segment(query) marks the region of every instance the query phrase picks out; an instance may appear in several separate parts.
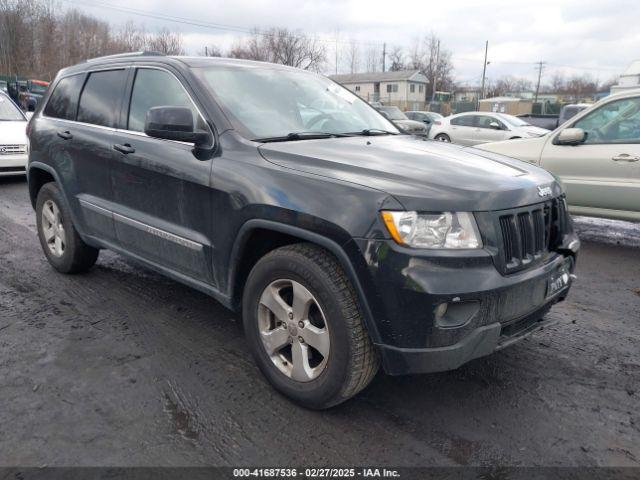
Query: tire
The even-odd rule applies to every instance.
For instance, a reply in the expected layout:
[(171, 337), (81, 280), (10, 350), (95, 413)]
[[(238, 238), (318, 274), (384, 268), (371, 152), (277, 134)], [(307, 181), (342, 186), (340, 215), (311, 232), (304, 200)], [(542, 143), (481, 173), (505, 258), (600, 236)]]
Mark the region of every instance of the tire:
[[(327, 251), (313, 244), (300, 243), (276, 249), (260, 259), (249, 274), (243, 293), (243, 320), (245, 333), (252, 353), (261, 371), (278, 391), (302, 406), (313, 409), (326, 409), (349, 399), (367, 386), (379, 370), (379, 354), (373, 345), (365, 328), (358, 300), (353, 287), (335, 258)], [(283, 345), (270, 355), (264, 340), (266, 334), (279, 336), (273, 345)], [(285, 309), (265, 307), (274, 291), (280, 299), (287, 303), (277, 303)], [(294, 306), (293, 297), (309, 301), (308, 312), (301, 314), (302, 309)], [(300, 368), (301, 358), (305, 358), (304, 369)], [(302, 328), (301, 319), (306, 319)]]
[(38, 194), (36, 204), (36, 218), (38, 234), (42, 248), (47, 259), (54, 269), (62, 273), (73, 274), (88, 271), (95, 263), (99, 254), (99, 250), (86, 244), (79, 236), (72, 222), (70, 213), (57, 185), (52, 182), (43, 185)]
[(447, 134), (442, 133), (437, 135), (434, 138), (434, 140), (447, 143), (451, 143), (451, 139), (450, 138)]

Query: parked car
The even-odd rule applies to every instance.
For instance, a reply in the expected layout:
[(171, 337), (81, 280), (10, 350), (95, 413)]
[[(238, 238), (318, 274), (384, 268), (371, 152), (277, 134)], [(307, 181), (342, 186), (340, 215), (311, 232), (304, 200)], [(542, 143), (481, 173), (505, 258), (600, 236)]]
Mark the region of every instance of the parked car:
[(383, 106), (375, 108), (381, 113), (389, 120), (390, 120), (401, 129), (408, 133), (418, 136), (425, 137), (428, 135), (428, 129), (424, 123), (418, 121), (410, 120), (397, 106)]
[(546, 134), (549, 130), (536, 127), (514, 116), (500, 113), (482, 112), (466, 112), (446, 117), (434, 123), (429, 132), (429, 138), (444, 142), (452, 142), (463, 145), (474, 145), (487, 142), (492, 142), (510, 139), (537, 137)]
[(27, 139), (26, 132), (27, 120), (23, 113), (7, 94), (0, 91), (0, 176), (4, 176), (25, 174), (27, 161)]
[(517, 141), (482, 144), (479, 148), (513, 157), (541, 166), (560, 178), (565, 187), (570, 210), (576, 214), (634, 221), (640, 221), (640, 90), (609, 96), (583, 111), (548, 135), (540, 138), (525, 139)]
[(581, 111), (589, 107), (593, 104), (586, 104), (568, 104), (563, 106), (558, 115), (548, 114), (526, 114), (518, 115), (518, 118), (520, 118), (526, 122), (539, 127), (551, 130), (553, 130), (567, 121)]
[(19, 106), (25, 111), (35, 111), (38, 104), (46, 92), (49, 85), (49, 82), (38, 80), (20, 80), (16, 82), (11, 82), (8, 86), (9, 93)]
[(435, 112), (417, 111), (408, 111), (404, 112), (408, 119), (424, 123), (427, 127), (427, 134), (430, 129), (434, 121), (439, 121), (444, 117), (440, 114)]
[[(60, 71), (44, 103), (30, 121), (29, 190), (43, 252), (55, 270), (65, 273), (85, 271), (95, 263), (101, 248), (112, 250), (208, 294), (242, 315), (248, 348), (264, 375), (279, 391), (308, 408), (326, 408), (348, 399), (369, 384), (380, 364), (392, 375), (449, 370), (515, 342), (545, 323), (544, 314), (568, 293), (579, 243), (566, 210), (561, 186), (543, 169), (504, 157), (426, 141), (403, 133), (360, 98), (323, 76), (289, 67), (234, 59), (123, 55), (91, 61)], [(317, 116), (303, 120), (300, 111), (316, 104)]]

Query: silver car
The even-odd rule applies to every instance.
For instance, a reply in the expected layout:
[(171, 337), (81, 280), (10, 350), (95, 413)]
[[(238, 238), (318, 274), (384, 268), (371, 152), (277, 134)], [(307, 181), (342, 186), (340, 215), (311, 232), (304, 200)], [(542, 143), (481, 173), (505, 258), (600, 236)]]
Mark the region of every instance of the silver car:
[(508, 114), (487, 112), (466, 112), (446, 117), (433, 123), (429, 132), (429, 138), (444, 142), (451, 142), (463, 145), (475, 145), (483, 143), (522, 138), (533, 138), (547, 134), (549, 130), (534, 126), (522, 119)]

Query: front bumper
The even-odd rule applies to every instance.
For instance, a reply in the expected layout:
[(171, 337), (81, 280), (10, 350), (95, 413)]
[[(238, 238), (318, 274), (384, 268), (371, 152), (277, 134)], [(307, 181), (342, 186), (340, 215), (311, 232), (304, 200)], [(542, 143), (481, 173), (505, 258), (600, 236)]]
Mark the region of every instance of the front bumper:
[(0, 155), (0, 176), (20, 175), (26, 174), (26, 167), (28, 159), (27, 154), (20, 154), (16, 155)]
[[(384, 369), (388, 374), (395, 375), (444, 371), (454, 369), (471, 360), (483, 356), (517, 341), (548, 323), (544, 316), (553, 304), (566, 298), (572, 282), (570, 275), (574, 269), (579, 242), (574, 234), (566, 235), (566, 242), (573, 247), (550, 253), (545, 260), (534, 268), (507, 275), (500, 274), (495, 265), (492, 253), (482, 250), (461, 255), (460, 252), (440, 252), (419, 256), (413, 251), (400, 247), (388, 240), (364, 241), (360, 246), (366, 257), (382, 307), (376, 322), (377, 333), (376, 344), (381, 354)], [(549, 296), (549, 281), (561, 271), (566, 271), (568, 279), (564, 287)], [(437, 307), (444, 303), (450, 306), (444, 318), (437, 315)], [(451, 313), (451, 322), (442, 321)]]

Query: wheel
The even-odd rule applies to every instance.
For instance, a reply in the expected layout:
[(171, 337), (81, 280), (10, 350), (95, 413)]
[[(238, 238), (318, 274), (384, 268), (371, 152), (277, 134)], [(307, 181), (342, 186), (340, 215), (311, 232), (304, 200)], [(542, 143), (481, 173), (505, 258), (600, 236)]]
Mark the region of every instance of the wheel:
[(99, 250), (88, 245), (80, 238), (72, 223), (71, 216), (63, 200), (59, 189), (55, 183), (47, 183), (39, 191), (36, 203), (36, 214), (38, 234), (42, 248), (50, 264), (58, 271), (64, 273), (77, 273), (89, 270), (95, 263), (99, 254)]
[(448, 143), (452, 142), (451, 141), (450, 137), (446, 134), (442, 133), (437, 135), (436, 135), (434, 139), (437, 141)]
[(245, 333), (253, 355), (260, 369), (275, 388), (294, 401), (308, 408), (319, 409), (329, 408), (350, 398), (368, 385), (378, 370), (379, 358), (364, 326), (359, 304), (353, 287), (335, 258), (328, 251), (311, 244), (297, 244), (277, 249), (264, 256), (253, 268), (246, 283), (243, 296), (243, 318)]

